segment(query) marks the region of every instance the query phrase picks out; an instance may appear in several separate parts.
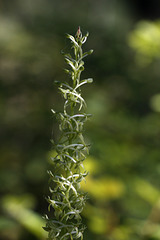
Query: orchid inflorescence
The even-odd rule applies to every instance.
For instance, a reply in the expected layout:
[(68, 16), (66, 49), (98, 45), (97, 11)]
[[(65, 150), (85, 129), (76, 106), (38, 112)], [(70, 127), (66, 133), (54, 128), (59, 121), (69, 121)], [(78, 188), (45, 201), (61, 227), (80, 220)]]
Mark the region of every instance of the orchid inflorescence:
[(87, 198), (87, 194), (82, 192), (80, 189), (80, 183), (88, 174), (84, 168), (83, 163), (89, 151), (89, 144), (86, 144), (83, 135), (83, 128), (84, 124), (92, 115), (85, 113), (86, 107), (85, 101), (81, 95), (81, 87), (85, 84), (93, 82), (91, 78), (81, 80), (81, 74), (84, 69), (84, 63), (83, 59), (94, 51), (92, 50), (83, 53), (82, 46), (86, 41), (89, 33), (83, 36), (79, 27), (75, 37), (68, 34), (66, 38), (70, 39), (73, 51), (73, 54), (64, 54), (65, 61), (69, 65), (69, 69), (65, 69), (66, 73), (70, 76), (69, 82), (56, 82), (61, 93), (64, 98), (64, 107), (63, 112), (57, 112), (52, 109), (52, 113), (57, 117), (59, 124), (60, 135), (57, 141), (52, 141), (52, 143), (56, 152), (56, 156), (51, 159), (54, 165), (54, 172), (48, 170), (50, 186), (49, 188), (51, 195), (47, 199), (49, 206), (48, 208), (50, 212), (53, 208), (53, 217), (45, 216), (46, 224), (45, 230), (48, 231), (48, 240), (66, 240), (83, 239), (83, 232), (85, 228), (82, 222), (80, 214), (81, 214)]

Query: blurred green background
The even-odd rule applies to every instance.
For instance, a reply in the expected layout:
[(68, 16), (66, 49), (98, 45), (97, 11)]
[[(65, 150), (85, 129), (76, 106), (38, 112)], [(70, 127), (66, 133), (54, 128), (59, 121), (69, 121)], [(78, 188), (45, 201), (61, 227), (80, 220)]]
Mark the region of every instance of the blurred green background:
[(84, 97), (88, 105), (88, 112), (94, 115), (85, 128), (86, 138), (92, 145), (90, 155), (86, 161), (86, 169), (90, 171), (86, 184), (82, 183), (82, 188), (89, 193), (90, 198), (83, 213), (84, 221), (87, 225), (85, 240), (160, 240), (160, 78), (160, 1), (128, 0), (83, 0), (79, 1), (71, 0), (12, 0), (0, 0), (0, 118), (1, 122), (0, 133), (0, 240), (44, 240), (46, 235), (42, 228), (44, 224), (42, 217), (47, 211), (47, 204), (44, 197), (48, 195), (48, 180), (47, 171), (50, 167), (49, 159), (51, 148), (50, 139), (58, 134), (57, 125), (50, 109), (60, 110), (63, 103), (62, 99), (53, 83), (55, 79), (63, 81), (66, 76), (63, 70), (65, 66), (61, 50), (67, 51), (70, 43), (65, 38), (66, 33), (74, 35), (79, 25), (84, 33), (89, 30), (90, 35), (84, 50), (94, 49), (94, 53), (86, 59), (84, 77), (94, 77), (94, 83), (84, 88)]

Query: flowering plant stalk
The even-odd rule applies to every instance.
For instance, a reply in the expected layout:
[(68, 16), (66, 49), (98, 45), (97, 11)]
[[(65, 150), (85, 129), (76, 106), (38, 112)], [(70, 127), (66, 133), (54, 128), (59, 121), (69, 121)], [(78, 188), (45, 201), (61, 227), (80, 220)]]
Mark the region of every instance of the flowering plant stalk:
[(71, 42), (73, 53), (71, 54), (64, 54), (65, 61), (69, 65), (69, 69), (65, 69), (66, 73), (70, 75), (70, 82), (56, 82), (62, 95), (64, 98), (64, 108), (62, 112), (56, 112), (52, 110), (53, 114), (57, 117), (59, 124), (60, 135), (57, 141), (52, 141), (53, 144), (56, 151), (56, 156), (51, 159), (54, 164), (54, 172), (48, 171), (50, 178), (50, 190), (51, 196), (47, 198), (49, 205), (49, 211), (53, 210), (53, 217), (46, 216), (46, 227), (43, 228), (48, 232), (48, 240), (66, 240), (83, 239), (83, 232), (85, 228), (82, 223), (80, 215), (82, 211), (88, 194), (80, 192), (80, 183), (88, 174), (83, 167), (83, 163), (89, 151), (89, 145), (85, 143), (83, 136), (83, 128), (84, 124), (91, 115), (86, 113), (85, 114), (86, 106), (85, 101), (81, 95), (81, 87), (85, 84), (93, 82), (91, 78), (81, 80), (81, 74), (84, 69), (84, 63), (83, 59), (94, 51), (92, 50), (83, 53), (82, 49), (82, 45), (86, 42), (88, 35), (82, 36), (80, 26), (74, 38), (72, 35), (67, 35)]

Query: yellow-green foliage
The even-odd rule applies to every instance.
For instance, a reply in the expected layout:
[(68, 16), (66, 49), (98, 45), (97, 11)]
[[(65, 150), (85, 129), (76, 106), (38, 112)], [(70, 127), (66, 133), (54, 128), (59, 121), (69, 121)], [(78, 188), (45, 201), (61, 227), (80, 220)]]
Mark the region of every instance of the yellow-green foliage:
[(139, 63), (147, 64), (147, 63), (151, 62), (153, 58), (155, 58), (160, 57), (160, 21), (152, 22), (146, 21), (142, 21), (138, 23), (135, 29), (129, 36), (129, 45), (136, 50), (137, 54), (137, 59)]

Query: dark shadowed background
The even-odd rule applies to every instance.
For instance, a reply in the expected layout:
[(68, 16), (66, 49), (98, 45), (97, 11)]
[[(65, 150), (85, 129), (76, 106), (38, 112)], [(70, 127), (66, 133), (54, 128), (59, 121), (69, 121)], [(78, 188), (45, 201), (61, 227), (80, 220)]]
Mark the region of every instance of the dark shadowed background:
[(63, 81), (66, 77), (63, 70), (65, 66), (61, 51), (67, 51), (71, 45), (64, 35), (68, 33), (74, 35), (79, 24), (84, 35), (88, 30), (90, 34), (84, 50), (94, 49), (94, 53), (86, 59), (84, 77), (92, 77), (95, 82), (82, 90), (88, 106), (88, 112), (93, 114), (92, 119), (86, 124), (85, 131), (86, 138), (91, 144), (90, 155), (86, 161), (86, 168), (90, 173), (82, 187), (90, 196), (82, 216), (87, 226), (85, 233), (85, 240), (160, 240), (160, 96), (160, 1), (134, 0), (99, 0), (83, 0), (79, 1), (71, 0), (26, 0), (1, 0), (0, 5), (0, 139), (0, 240), (44, 240), (46, 235), (42, 227), (44, 223), (42, 217), (47, 211), (47, 204), (44, 197), (48, 195), (48, 178), (47, 171), (50, 167), (50, 156), (53, 150), (49, 139), (58, 135), (57, 125), (50, 109), (60, 110), (64, 103), (53, 80)]

